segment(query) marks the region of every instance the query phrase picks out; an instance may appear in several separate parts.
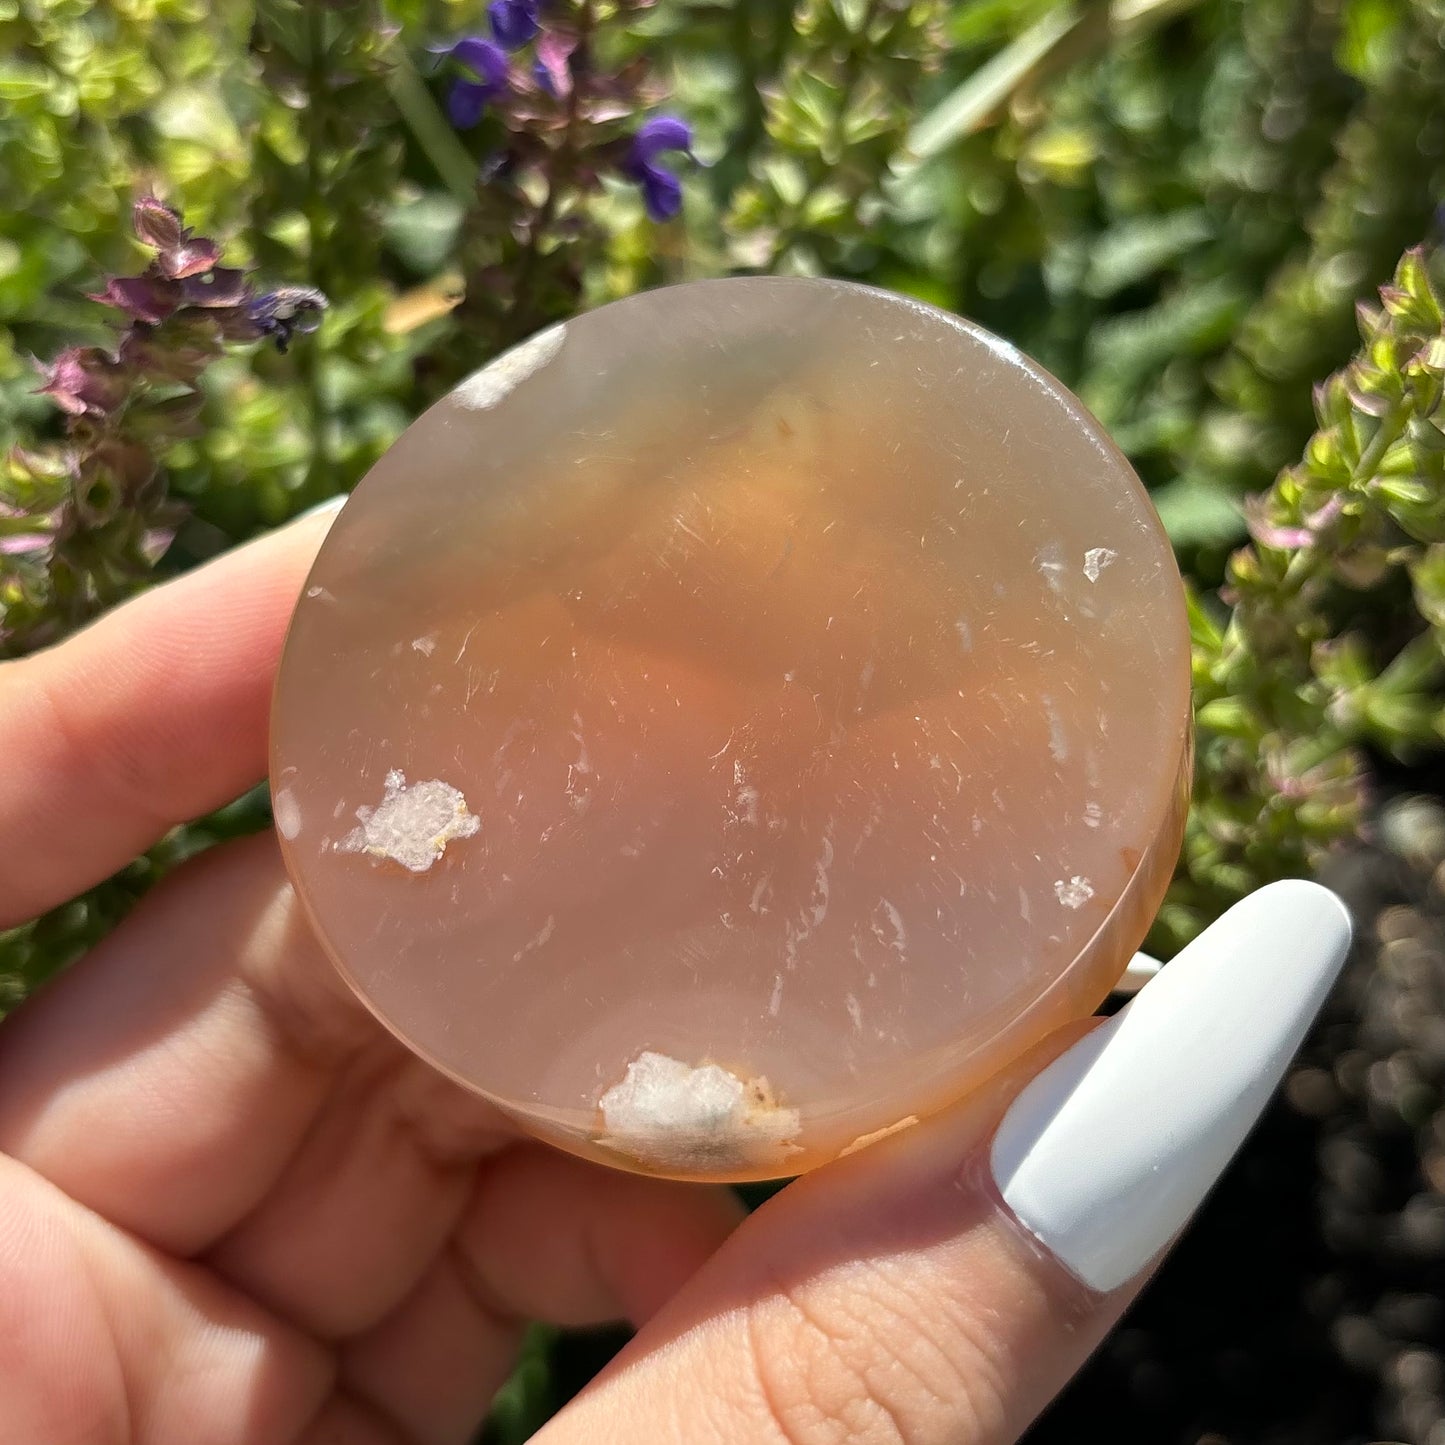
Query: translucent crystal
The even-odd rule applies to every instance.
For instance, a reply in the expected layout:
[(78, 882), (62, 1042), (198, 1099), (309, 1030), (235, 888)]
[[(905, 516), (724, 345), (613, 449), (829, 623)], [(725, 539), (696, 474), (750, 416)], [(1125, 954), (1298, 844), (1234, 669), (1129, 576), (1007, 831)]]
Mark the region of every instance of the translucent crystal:
[(418, 421), (371, 471), (331, 532), (298, 609), (277, 685), (273, 766), (278, 827), (294, 881), (338, 967), (377, 1013), (410, 1046), (550, 1140), (624, 1166), (689, 1177), (761, 1178), (808, 1168), (945, 1105), (1054, 1027), (1093, 1009), (1138, 943), (1164, 889), (1178, 845), (1188, 767), (1188, 646), (1180, 583), (1166, 537), (1129, 467), (1073, 397), (1002, 341), (920, 304), (839, 282), (749, 277), (633, 296), (544, 333), (480, 372)]

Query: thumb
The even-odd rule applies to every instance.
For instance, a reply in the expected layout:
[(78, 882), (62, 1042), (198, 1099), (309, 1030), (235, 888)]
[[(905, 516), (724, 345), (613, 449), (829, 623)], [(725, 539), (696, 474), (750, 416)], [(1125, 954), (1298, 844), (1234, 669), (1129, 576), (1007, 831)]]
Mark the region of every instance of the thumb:
[(1065, 1031), (962, 1106), (801, 1179), (760, 1210), (594, 1383), (537, 1438), (544, 1445), (880, 1445), (999, 1445), (1015, 1439), (1103, 1338), (1255, 1123), (1339, 972), (1351, 938), (1348, 915), (1335, 896), (1314, 884), (1288, 881), (1262, 890), (1234, 908), (1182, 953), (1113, 1020)]

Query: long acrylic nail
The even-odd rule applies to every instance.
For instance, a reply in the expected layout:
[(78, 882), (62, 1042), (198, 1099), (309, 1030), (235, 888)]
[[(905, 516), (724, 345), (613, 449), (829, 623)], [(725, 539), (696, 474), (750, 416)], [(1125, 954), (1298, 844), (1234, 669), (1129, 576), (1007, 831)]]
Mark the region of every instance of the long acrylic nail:
[(1267, 886), (1240, 903), (1179, 954), (1124, 1010), (1080, 1041), (1031, 1081), (1011, 1106), (996, 1134), (990, 1155), (995, 1180), (1008, 1210), (1079, 1280), (1101, 1293), (1119, 1287), (1149, 1264), (1186, 1223), (1259, 1117), (1332, 986), (1349, 949), (1350, 916), (1335, 895), (1314, 883), (1290, 881)]

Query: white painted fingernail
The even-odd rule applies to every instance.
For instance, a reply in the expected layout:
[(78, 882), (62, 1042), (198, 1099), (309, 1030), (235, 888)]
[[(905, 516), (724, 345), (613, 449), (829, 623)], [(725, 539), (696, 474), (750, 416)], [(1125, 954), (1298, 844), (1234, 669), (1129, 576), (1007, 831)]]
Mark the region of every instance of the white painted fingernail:
[(1351, 935), (1350, 916), (1336, 895), (1313, 883), (1290, 881), (1269, 885), (1238, 904), (1182, 952), (1119, 1013), (1071, 1048), (1030, 1083), (1011, 1106), (994, 1139), (990, 1162), (1003, 1200), (1015, 1217), (1077, 1278), (1100, 1293), (1115, 1289), (1141, 1271), (1182, 1229), (1259, 1117), (1332, 986), (1347, 953)]
[(1115, 994), (1130, 996), (1139, 992), (1145, 984), (1158, 974), (1162, 966), (1160, 961), (1147, 954), (1140, 952), (1133, 956), (1111, 991)]

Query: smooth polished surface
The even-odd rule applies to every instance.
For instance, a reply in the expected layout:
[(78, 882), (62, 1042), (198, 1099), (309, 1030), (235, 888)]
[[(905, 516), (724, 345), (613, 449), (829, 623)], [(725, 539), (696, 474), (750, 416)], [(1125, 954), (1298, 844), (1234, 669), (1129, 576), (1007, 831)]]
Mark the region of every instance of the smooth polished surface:
[(365, 479), (329, 535), (294, 621), (278, 685), (272, 737), (275, 816), (297, 888), (338, 965), (376, 1013), (415, 1050), (562, 1146), (629, 1167), (689, 1177), (750, 1178), (798, 1172), (947, 1103), (1058, 1024), (1092, 1010), (1124, 967), (1160, 900), (1178, 847), (1188, 776), (1188, 643), (1180, 584), (1165, 534), (1128, 466), (1071, 395), (998, 339), (917, 303), (843, 283), (754, 277), (655, 291), (588, 314), (522, 345), (421, 417)]

